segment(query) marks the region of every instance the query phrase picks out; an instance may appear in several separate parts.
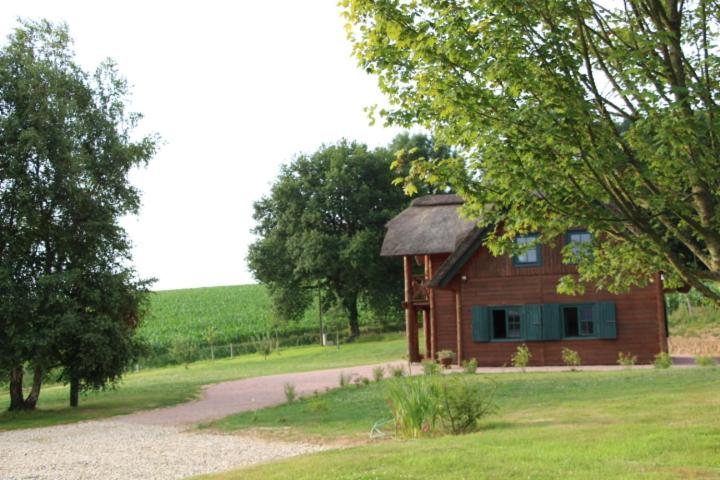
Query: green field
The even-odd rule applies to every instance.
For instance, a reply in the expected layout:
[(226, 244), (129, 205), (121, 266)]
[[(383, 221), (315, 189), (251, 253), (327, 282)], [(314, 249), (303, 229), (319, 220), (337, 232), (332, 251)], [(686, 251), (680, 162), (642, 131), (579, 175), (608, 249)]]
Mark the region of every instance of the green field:
[(403, 356), (406, 344), (402, 337), (394, 335), (382, 341), (357, 343), (344, 345), (339, 349), (332, 347), (308, 346), (283, 349), (273, 354), (266, 360), (257, 354), (245, 355), (229, 359), (191, 363), (189, 367), (179, 366), (150, 369), (126, 375), (117, 389), (103, 392), (91, 393), (81, 397), (80, 408), (74, 409), (68, 408), (68, 387), (56, 385), (43, 389), (37, 411), (32, 412), (6, 413), (9, 402), (7, 392), (0, 397), (0, 430), (46, 426), (100, 418), (180, 403), (191, 399), (197, 395), (202, 385), (255, 376), (353, 366), (397, 360)]
[[(140, 328), (139, 335), (154, 348), (167, 348), (178, 338), (191, 339), (200, 344), (205, 345), (209, 343), (208, 333), (212, 331), (212, 341), (217, 345), (224, 345), (233, 342), (241, 343), (250, 341), (253, 336), (269, 332), (277, 333), (280, 337), (298, 337), (304, 335), (317, 337), (319, 333), (319, 324), (317, 304), (312, 305), (299, 322), (281, 322), (273, 316), (270, 295), (264, 285), (244, 285), (172, 290), (155, 292), (151, 294), (149, 313)], [(368, 326), (374, 322), (368, 310), (361, 308), (360, 317), (361, 326)]]
[(570, 478), (720, 478), (720, 368), (683, 369), (600, 372), (500, 374), (491, 377), (498, 382), (497, 399), (499, 412), (483, 421), (479, 433), (409, 441), (401, 440), (368, 441), (368, 432), (375, 421), (389, 417), (385, 391), (390, 380), (360, 388), (351, 386), (293, 404), (262, 410), (253, 415), (247, 414), (234, 415), (215, 423), (214, 427), (226, 432), (252, 427), (271, 435), (276, 431), (284, 437), (332, 441), (342, 438), (345, 445), (353, 439), (363, 445), (266, 464), (208, 477), (214, 479), (385, 479)]

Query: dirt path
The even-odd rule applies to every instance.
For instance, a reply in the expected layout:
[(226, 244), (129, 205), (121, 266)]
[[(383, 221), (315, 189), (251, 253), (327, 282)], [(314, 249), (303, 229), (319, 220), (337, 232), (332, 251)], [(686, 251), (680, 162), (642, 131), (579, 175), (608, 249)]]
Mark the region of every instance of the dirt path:
[[(115, 417), (117, 421), (144, 425), (187, 426), (218, 419), (238, 412), (249, 411), (279, 404), (286, 402), (283, 386), (287, 383), (294, 385), (298, 395), (305, 396), (339, 386), (340, 374), (351, 375), (355, 378), (362, 376), (372, 379), (372, 370), (377, 365), (371, 365), (315, 371), (250, 378), (211, 385), (204, 388), (200, 399), (176, 406), (139, 412), (125, 416)], [(390, 364), (407, 368), (407, 364), (400, 362), (390, 362)], [(379, 364), (385, 368), (389, 364)]]

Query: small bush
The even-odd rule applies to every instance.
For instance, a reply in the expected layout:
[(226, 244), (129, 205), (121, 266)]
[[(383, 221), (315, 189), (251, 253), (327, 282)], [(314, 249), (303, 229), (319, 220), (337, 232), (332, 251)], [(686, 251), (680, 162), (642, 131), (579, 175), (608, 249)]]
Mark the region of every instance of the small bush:
[(402, 377), (405, 375), (405, 370), (403, 366), (397, 366), (389, 365), (388, 368), (388, 373), (389, 373), (391, 377), (397, 378)]
[(438, 390), (439, 410), (439, 417), (445, 430), (452, 434), (460, 434), (469, 433), (477, 430), (479, 420), (483, 417), (497, 409), (493, 399), (496, 387), (494, 383), (489, 387), (485, 384), (471, 380), (466, 377), (453, 375), (443, 381)]
[(705, 367), (709, 367), (716, 366), (718, 362), (711, 356), (707, 356), (699, 355), (695, 357), (695, 364), (699, 366)]
[(672, 367), (672, 359), (668, 352), (662, 352), (655, 355), (654, 360), (654, 367), (658, 369), (666, 369)]
[(511, 358), (511, 362), (514, 367), (519, 368), (524, 372), (529, 362), (532, 357), (532, 355), (527, 346), (524, 344), (517, 347), (516, 351)]
[(350, 384), (351, 381), (353, 376), (352, 374), (346, 374), (342, 371), (339, 376), (339, 385), (340, 387), (344, 387)]
[(262, 355), (265, 359), (279, 348), (279, 344), (276, 336), (274, 336), (269, 332), (265, 332), (258, 335), (254, 335), (252, 338), (252, 343), (256, 351)]
[(354, 379), (354, 384), (358, 387), (365, 385), (369, 385), (370, 381), (367, 377), (361, 376), (359, 376)]
[(475, 374), (477, 370), (478, 366), (478, 361), (474, 358), (469, 360), (463, 361), (462, 365), (464, 373), (469, 374)]
[(485, 384), (472, 380), (464, 376), (453, 375), (449, 376), (424, 376), (412, 377), (392, 383), (388, 391), (388, 400), (394, 419), (397, 434), (404, 437), (415, 438), (437, 434), (440, 430), (453, 434), (469, 433), (476, 430), (480, 419), (496, 409), (493, 399), (495, 388), (494, 384), (490, 389)]
[(290, 383), (285, 383), (283, 386), (285, 397), (288, 404), (292, 404), (297, 398), (297, 393), (294, 384)]
[(424, 375), (436, 375), (440, 373), (440, 367), (437, 363), (430, 361), (426, 361), (422, 363), (423, 371)]
[(618, 365), (624, 366), (630, 368), (636, 364), (637, 360), (637, 355), (631, 355), (629, 351), (628, 353), (619, 352), (617, 361)]
[(571, 371), (576, 371), (581, 364), (581, 358), (577, 351), (564, 347), (563, 346), (561, 353), (563, 362), (566, 366), (570, 367)]
[(384, 379), (385, 374), (385, 370), (382, 366), (378, 366), (373, 368), (372, 373), (373, 379), (375, 382), (379, 382)]
[(457, 359), (455, 352), (448, 350), (442, 350), (437, 353), (437, 357), (441, 364), (447, 367)]
[(189, 368), (190, 363), (198, 359), (199, 351), (197, 344), (189, 338), (183, 337), (174, 338), (170, 351), (170, 356), (175, 362), (184, 364), (186, 369)]

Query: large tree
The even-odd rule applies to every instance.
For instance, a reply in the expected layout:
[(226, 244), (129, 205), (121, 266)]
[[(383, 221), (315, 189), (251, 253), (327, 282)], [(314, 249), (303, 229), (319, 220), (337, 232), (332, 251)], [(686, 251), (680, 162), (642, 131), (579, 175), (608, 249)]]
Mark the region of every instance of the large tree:
[[(127, 85), (110, 60), (89, 75), (75, 62), (66, 25), (25, 21), (9, 36), (8, 43), (0, 52), (0, 301), (0, 371), (10, 377), (11, 409), (34, 409), (44, 373), (51, 368), (60, 367), (63, 379), (71, 383), (71, 403), (77, 405), (77, 392), (84, 388), (101, 388), (116, 380), (138, 349), (132, 333), (142, 313), (143, 298), (149, 282), (138, 280), (130, 264), (130, 245), (118, 219), (139, 210), (139, 193), (127, 180), (130, 169), (145, 164), (154, 153), (157, 139), (151, 136), (136, 139), (130, 138), (140, 115), (126, 112)], [(33, 388), (26, 399), (23, 390), (23, 371), (29, 364), (34, 370)]]
[[(386, 149), (369, 150), (364, 144), (342, 141), (336, 144), (324, 146), (311, 155), (300, 155), (282, 169), (268, 196), (255, 203), (256, 234), (260, 237), (249, 249), (248, 264), (257, 279), (269, 286), (279, 313), (288, 320), (302, 316), (318, 287), (326, 299), (336, 299), (348, 314), (350, 335), (359, 335), (358, 304), (364, 298), (369, 304), (384, 308), (401, 298), (402, 276), (398, 262), (379, 257), (386, 222), (401, 210), (407, 201), (400, 189), (392, 185), (393, 175), (390, 169), (392, 154)], [(411, 145), (410, 139), (402, 145)]]
[[(623, 2), (572, 1), (466, 0), (344, 0), (349, 35), (361, 67), (377, 77), (392, 106), (381, 113), (388, 123), (405, 126), (420, 124), (464, 154), (465, 162), (415, 162), (414, 178), (449, 181), (467, 201), (467, 215), (504, 226), (488, 236), (487, 244), (496, 254), (514, 251), (513, 239), (519, 232), (542, 230), (541, 241), (551, 241), (571, 227), (586, 226), (600, 241), (580, 259), (579, 278), (616, 292), (647, 283), (662, 270), (669, 285), (689, 284), (720, 304), (720, 295), (705, 284), (708, 279), (720, 280), (720, 138), (718, 29), (720, 25), (720, 2), (707, 0), (627, 0)], [(567, 277), (560, 288), (569, 291), (583, 288), (573, 277)]]

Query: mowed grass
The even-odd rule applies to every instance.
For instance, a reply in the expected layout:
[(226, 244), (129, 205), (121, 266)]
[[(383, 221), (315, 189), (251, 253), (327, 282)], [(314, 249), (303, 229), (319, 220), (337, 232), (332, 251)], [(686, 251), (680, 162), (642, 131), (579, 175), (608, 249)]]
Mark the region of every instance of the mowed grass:
[[(389, 416), (385, 392), (389, 380), (359, 388), (351, 386), (293, 404), (262, 410), (255, 415), (235, 415), (213, 424), (222, 431), (279, 427), (294, 432), (295, 437), (324, 439), (351, 438), (364, 441), (363, 445), (261, 465), (203, 478), (214, 479), (369, 479), (588, 478), (703, 478), (720, 478), (720, 368), (684, 369), (602, 372), (499, 374), (492, 377), (497, 383), (498, 413), (484, 420), (478, 433), (417, 440), (389, 440), (369, 442), (368, 433), (374, 422)], [(477, 381), (489, 381), (484, 377), (476, 376)]]
[(67, 407), (69, 389), (65, 386), (54, 386), (43, 389), (37, 411), (31, 412), (11, 413), (5, 411), (10, 403), (6, 393), (0, 400), (0, 430), (37, 427), (108, 417), (140, 410), (172, 405), (192, 399), (200, 392), (201, 386), (224, 381), (257, 376), (345, 367), (397, 360), (403, 356), (406, 343), (400, 335), (393, 335), (382, 341), (347, 344), (338, 349), (334, 347), (307, 346), (283, 349), (264, 360), (259, 354), (244, 355), (230, 359), (197, 362), (190, 364), (189, 368), (178, 366), (150, 369), (127, 374), (117, 389), (90, 393), (81, 397), (80, 407), (75, 409)]

